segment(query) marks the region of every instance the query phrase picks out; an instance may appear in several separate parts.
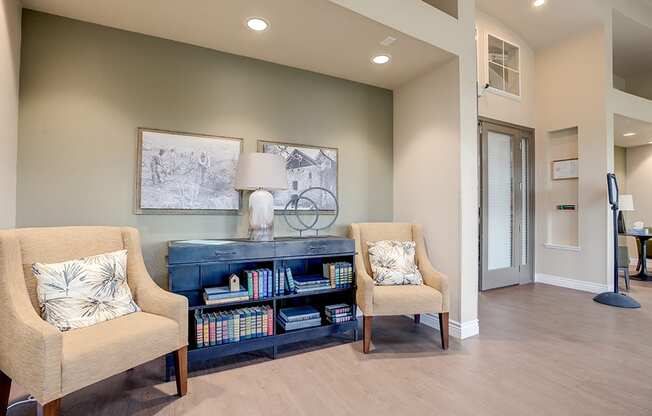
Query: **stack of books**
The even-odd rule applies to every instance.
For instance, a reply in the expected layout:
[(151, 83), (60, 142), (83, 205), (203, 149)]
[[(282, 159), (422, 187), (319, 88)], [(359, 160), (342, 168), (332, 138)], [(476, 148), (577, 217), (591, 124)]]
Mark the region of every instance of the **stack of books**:
[(247, 290), (241, 286), (239, 291), (230, 291), (229, 286), (220, 287), (204, 288), (204, 301), (206, 305), (218, 305), (241, 301), (249, 300), (250, 298)]
[(344, 303), (339, 303), (341, 304), (327, 305), (325, 308), (325, 315), (328, 322), (333, 323), (340, 323), (350, 321), (354, 319), (353, 310), (352, 306)]
[(337, 262), (333, 263), (323, 263), (323, 276), (328, 279), (332, 288), (348, 288), (352, 286), (353, 280), (353, 268), (351, 263), (343, 262)]
[(232, 310), (209, 313), (204, 313), (196, 309), (194, 317), (196, 329), (196, 344), (198, 348), (230, 343), (238, 342), (249, 339), (273, 335), (274, 323), (273, 309), (269, 305), (255, 307), (243, 308)]
[(248, 294), (251, 299), (255, 300), (263, 298), (272, 297), (273, 295), (273, 280), (272, 271), (268, 269), (258, 269), (254, 270), (245, 270), (244, 273), (246, 277), (247, 283)]
[(318, 275), (306, 275), (304, 276), (298, 276), (293, 279), (296, 293), (304, 293), (317, 290), (331, 289), (331, 283), (328, 278)]
[(286, 331), (302, 329), (320, 326), (321, 324), (321, 316), (318, 310), (311, 306), (300, 306), (296, 307), (282, 308), (279, 312), (278, 321), (281, 327)]

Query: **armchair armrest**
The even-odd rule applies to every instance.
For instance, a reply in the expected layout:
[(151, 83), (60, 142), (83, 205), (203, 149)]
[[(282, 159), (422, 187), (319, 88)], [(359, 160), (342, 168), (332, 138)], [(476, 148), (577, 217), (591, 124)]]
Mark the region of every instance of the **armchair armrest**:
[(356, 257), (356, 280), (357, 284), (356, 297), (356, 301), (365, 316), (373, 316), (373, 294), (375, 285), (373, 279), (367, 274), (362, 257), (359, 253)]
[(355, 240), (355, 249), (356, 253), (355, 260), (356, 284), (357, 284), (356, 297), (356, 301), (365, 316), (373, 316), (373, 294), (375, 285), (373, 280), (366, 271), (365, 264), (363, 257), (361, 243), (360, 229), (358, 225), (354, 224), (349, 226), (348, 234), (350, 238)]
[(146, 269), (142, 255), (138, 230), (131, 228), (123, 228), (123, 239), (128, 251), (127, 272), (128, 282), (134, 296), (134, 300), (143, 311), (154, 314), (164, 316), (177, 322), (180, 328), (179, 341), (179, 348), (188, 345), (188, 300), (184, 297), (164, 290), (154, 282)]
[(429, 259), (426, 251), (425, 242), (422, 229), (420, 225), (413, 225), (413, 236), (416, 243), (416, 259), (418, 268), (422, 275), (425, 284), (439, 291), (442, 295), (442, 312), (449, 312), (449, 286), (448, 277), (434, 268)]
[(28, 390), (42, 404), (61, 397), (61, 383), (62, 347), (63, 337), (60, 331), (43, 320), (36, 312), (29, 298), (22, 269), (20, 247), (17, 239), (10, 230), (0, 234), (0, 370)]

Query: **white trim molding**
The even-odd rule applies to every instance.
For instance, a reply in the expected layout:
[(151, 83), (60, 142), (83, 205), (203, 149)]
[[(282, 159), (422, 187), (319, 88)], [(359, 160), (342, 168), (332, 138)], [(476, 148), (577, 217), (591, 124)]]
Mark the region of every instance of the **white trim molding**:
[(601, 293), (609, 290), (608, 285), (599, 283), (589, 282), (541, 273), (535, 273), (535, 283), (542, 283), (561, 287), (593, 293)]
[[(453, 320), (449, 320), (449, 336), (459, 339), (464, 339), (479, 335), (479, 320), (474, 320), (461, 323)], [(421, 323), (440, 331), (438, 316), (435, 314), (421, 314)]]

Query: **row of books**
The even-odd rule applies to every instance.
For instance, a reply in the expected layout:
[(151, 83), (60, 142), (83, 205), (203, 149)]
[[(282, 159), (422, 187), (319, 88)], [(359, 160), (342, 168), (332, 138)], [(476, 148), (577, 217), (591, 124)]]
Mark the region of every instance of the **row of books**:
[(326, 320), (331, 323), (340, 323), (350, 321), (354, 319), (353, 310), (352, 306), (347, 304), (341, 303), (342, 304), (329, 305), (325, 307), (325, 312)]
[(194, 317), (196, 328), (196, 343), (198, 348), (243, 341), (244, 340), (273, 335), (274, 331), (274, 318), (273, 309), (268, 305), (263, 306), (243, 308), (232, 310), (209, 313), (203, 313), (196, 309)]
[[(319, 326), (322, 324), (322, 317), (319, 311), (314, 306), (298, 306), (279, 309), (278, 320), (279, 324), (285, 331), (289, 331)], [(342, 303), (324, 306), (324, 314), (328, 323), (340, 323), (350, 321), (355, 319), (355, 317), (352, 305)]]
[(257, 269), (255, 270), (245, 270), (244, 273), (246, 277), (249, 298), (255, 300), (262, 298), (273, 297), (273, 288), (272, 271), (269, 269)]
[(346, 288), (351, 287), (353, 280), (353, 267), (351, 263), (345, 262), (337, 262), (333, 263), (323, 263), (323, 276), (329, 280), (332, 288)]

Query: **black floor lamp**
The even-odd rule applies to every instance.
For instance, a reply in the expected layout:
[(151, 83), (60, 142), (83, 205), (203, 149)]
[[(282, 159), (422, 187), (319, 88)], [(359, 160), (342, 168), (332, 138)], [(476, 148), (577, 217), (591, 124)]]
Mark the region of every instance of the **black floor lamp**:
[(615, 174), (609, 173), (607, 178), (609, 201), (612, 210), (613, 218), (614, 257), (613, 260), (614, 267), (613, 271), (614, 275), (614, 287), (613, 292), (605, 292), (598, 295), (593, 298), (596, 302), (607, 305), (623, 308), (639, 308), (642, 306), (636, 300), (619, 292), (618, 257), (618, 193), (619, 193), (617, 181)]

